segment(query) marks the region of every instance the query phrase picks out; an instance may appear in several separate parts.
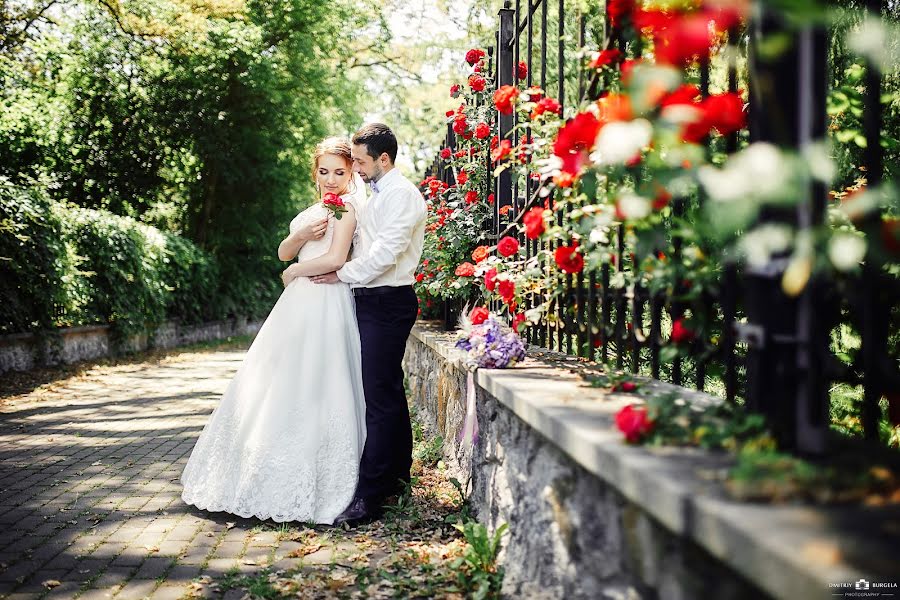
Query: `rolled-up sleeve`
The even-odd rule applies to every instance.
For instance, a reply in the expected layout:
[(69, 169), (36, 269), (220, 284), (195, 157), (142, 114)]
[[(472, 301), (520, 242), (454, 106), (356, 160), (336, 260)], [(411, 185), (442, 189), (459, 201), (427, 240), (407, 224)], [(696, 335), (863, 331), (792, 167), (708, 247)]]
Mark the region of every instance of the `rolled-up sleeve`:
[(425, 210), (424, 203), (406, 188), (385, 190), (383, 197), (378, 198), (379, 209), (386, 212), (378, 218), (383, 225), (379, 226), (377, 237), (370, 246), (367, 254), (347, 262), (337, 272), (338, 279), (349, 284), (366, 285), (396, 265), (399, 256), (409, 247), (416, 226), (423, 217)]

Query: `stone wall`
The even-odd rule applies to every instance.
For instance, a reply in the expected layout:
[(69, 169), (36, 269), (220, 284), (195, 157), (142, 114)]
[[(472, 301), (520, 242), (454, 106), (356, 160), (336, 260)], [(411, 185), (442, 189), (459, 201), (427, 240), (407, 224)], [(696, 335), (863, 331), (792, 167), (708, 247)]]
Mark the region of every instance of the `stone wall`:
[[(14, 334), (0, 337), (0, 374), (9, 371), (21, 371), (43, 366), (67, 364), (109, 356), (114, 352), (109, 325), (96, 325), (79, 327), (63, 328), (51, 335), (43, 337), (31, 334)], [(168, 349), (200, 342), (256, 333), (262, 325), (262, 321), (249, 321), (245, 319), (228, 320), (188, 326), (182, 326), (172, 322), (166, 322), (152, 332), (133, 336), (126, 340), (120, 352), (128, 353), (152, 349)]]
[[(445, 459), (453, 475), (467, 484), (470, 502), (477, 517), (493, 531), (503, 522), (511, 524), (502, 558), (506, 571), (503, 592), (508, 598), (641, 598), (667, 600), (792, 598), (834, 598), (830, 584), (866, 578), (876, 581), (900, 573), (895, 553), (897, 535), (886, 545), (870, 545), (870, 532), (824, 526), (835, 516), (824, 510), (747, 505), (729, 501), (698, 473), (722, 471), (726, 457), (689, 449), (652, 450), (624, 445), (612, 425), (612, 416), (629, 398), (588, 387), (569, 358), (556, 357), (553, 365), (531, 359), (517, 369), (479, 372), (475, 375), (479, 437), (474, 447), (458, 442), (465, 416), (466, 373), (455, 365), (448, 336), (419, 324), (410, 339), (404, 364), (415, 406), (433, 433), (445, 437)], [(866, 564), (865, 553), (890, 557), (887, 564)], [(669, 386), (649, 381), (646, 386)], [(706, 396), (693, 401), (716, 401)]]

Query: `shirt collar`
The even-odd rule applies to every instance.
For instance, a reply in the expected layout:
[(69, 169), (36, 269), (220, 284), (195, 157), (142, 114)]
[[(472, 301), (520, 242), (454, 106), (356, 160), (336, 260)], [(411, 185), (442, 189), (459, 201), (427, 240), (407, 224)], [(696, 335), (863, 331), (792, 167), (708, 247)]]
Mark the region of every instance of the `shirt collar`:
[(378, 181), (373, 183), (372, 186), (374, 192), (379, 193), (387, 189), (396, 178), (400, 175), (399, 171), (396, 167), (381, 177)]

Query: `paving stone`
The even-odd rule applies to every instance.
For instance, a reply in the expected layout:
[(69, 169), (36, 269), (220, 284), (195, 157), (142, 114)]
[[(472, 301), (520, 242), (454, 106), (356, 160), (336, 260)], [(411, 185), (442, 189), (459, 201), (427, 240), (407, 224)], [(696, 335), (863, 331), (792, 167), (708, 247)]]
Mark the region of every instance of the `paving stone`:
[(117, 600), (143, 600), (149, 598), (159, 583), (155, 580), (141, 579), (132, 579), (125, 585), (116, 597)]

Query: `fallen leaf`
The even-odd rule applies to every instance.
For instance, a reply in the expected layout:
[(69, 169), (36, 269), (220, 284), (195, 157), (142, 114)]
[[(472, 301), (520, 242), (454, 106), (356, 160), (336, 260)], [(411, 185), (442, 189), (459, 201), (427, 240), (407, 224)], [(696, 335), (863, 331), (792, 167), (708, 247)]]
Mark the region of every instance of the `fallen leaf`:
[(42, 586), (48, 589), (52, 589), (61, 585), (60, 581), (51, 579), (52, 580), (46, 580), (42, 582)]

